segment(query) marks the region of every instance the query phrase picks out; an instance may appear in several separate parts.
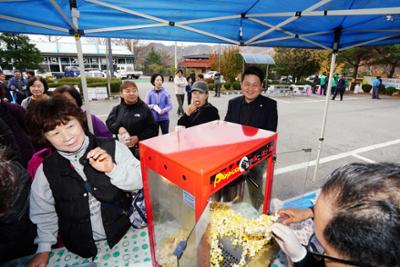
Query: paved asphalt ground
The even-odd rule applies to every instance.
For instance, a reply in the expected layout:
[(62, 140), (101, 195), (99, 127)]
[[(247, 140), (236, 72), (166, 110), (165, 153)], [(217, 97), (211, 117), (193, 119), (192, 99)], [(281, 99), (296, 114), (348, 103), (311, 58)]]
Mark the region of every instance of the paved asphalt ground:
[[(273, 97), (278, 103), (278, 145), (274, 179), (273, 196), (283, 200), (317, 189), (323, 184), (328, 174), (338, 167), (350, 162), (380, 162), (384, 161), (400, 163), (400, 98), (383, 96), (381, 100), (372, 100), (369, 95), (361, 95), (345, 94), (343, 101), (330, 101), (326, 129), (325, 139), (321, 156), (321, 162), (316, 181), (312, 181), (314, 169), (314, 162), (316, 158), (318, 146), (318, 140), (321, 129), (325, 98), (320, 96), (291, 96)], [(120, 100), (106, 100), (102, 101), (91, 101), (89, 105), (92, 112), (105, 121), (112, 107), (118, 104)], [(219, 98), (214, 97), (211, 91), (209, 101), (219, 109), (220, 118), (224, 119), (227, 109), (228, 100), (239, 95), (223, 95)], [(170, 131), (174, 130), (178, 118), (177, 113), (177, 103), (174, 93), (173, 83), (166, 82), (164, 85), (172, 95), (173, 109), (170, 113)], [(148, 76), (136, 81), (143, 100), (148, 90), (152, 88)], [(303, 152), (306, 148), (311, 148), (311, 152)], [(185, 108), (188, 102), (185, 97)]]

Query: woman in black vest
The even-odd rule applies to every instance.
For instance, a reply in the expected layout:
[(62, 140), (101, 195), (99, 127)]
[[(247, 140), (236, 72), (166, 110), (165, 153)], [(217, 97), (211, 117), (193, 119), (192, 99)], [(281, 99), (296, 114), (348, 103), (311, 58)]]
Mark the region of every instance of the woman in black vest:
[(107, 240), (111, 249), (125, 235), (130, 226), (130, 221), (124, 210), (128, 210), (131, 200), (130, 192), (142, 188), (142, 180), (138, 162), (125, 145), (111, 139), (104, 139), (96, 138), (87, 132), (86, 127), (85, 115), (80, 108), (61, 96), (55, 96), (51, 99), (38, 101), (29, 106), (26, 116), (26, 123), (32, 139), (39, 143), (51, 145), (56, 152), (46, 158), (37, 169), (31, 191), (30, 204), (30, 218), (38, 227), (38, 236), (35, 242), (38, 246), (37, 253), (28, 266), (43, 266), (47, 263), (51, 246), (57, 242), (57, 232), (67, 249), (82, 257), (94, 257), (98, 252), (94, 241)]

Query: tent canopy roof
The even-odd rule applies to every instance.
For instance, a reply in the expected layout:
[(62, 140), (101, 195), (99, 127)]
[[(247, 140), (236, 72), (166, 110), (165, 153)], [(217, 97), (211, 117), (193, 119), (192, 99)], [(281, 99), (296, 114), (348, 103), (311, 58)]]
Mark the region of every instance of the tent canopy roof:
[(246, 64), (261, 64), (270, 65), (275, 64), (275, 63), (272, 57), (268, 55), (260, 54), (241, 53), (240, 53), (244, 60)]
[[(278, 0), (215, 0), (206, 2), (199, 0), (170, 0), (166, 1), (160, 0), (135, 1), (121, 0), (76, 0), (76, 9), (71, 9), (69, 0), (52, 0), (48, 1), (36, 0), (7, 0), (0, 2), (0, 31), (33, 34), (60, 35), (70, 35), (76, 32), (88, 37), (102, 37), (153, 40), (167, 40), (232, 44), (240, 45), (305, 48), (344, 49), (356, 46), (383, 45), (400, 43), (400, 0), (395, 0)], [(79, 15), (76, 22), (72, 15)], [(338, 43), (335, 47), (335, 39)]]

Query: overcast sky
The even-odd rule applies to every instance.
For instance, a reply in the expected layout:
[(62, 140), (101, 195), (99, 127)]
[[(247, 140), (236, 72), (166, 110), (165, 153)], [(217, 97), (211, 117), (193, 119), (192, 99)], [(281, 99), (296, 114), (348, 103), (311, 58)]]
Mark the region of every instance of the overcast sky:
[[(146, 40), (140, 40), (139, 43), (141, 45), (146, 45), (150, 43), (161, 43), (167, 46), (170, 46), (175, 44), (175, 42), (173, 41), (166, 41)], [(44, 35), (28, 35), (31, 40), (36, 41), (48, 41), (48, 36)], [(209, 45), (214, 45), (216, 44), (209, 43), (205, 43), (185, 42), (177, 42), (178, 47), (179, 46), (188, 46), (200, 44)], [(66, 36), (68, 37), (60, 37), (59, 41), (62, 42), (74, 43), (75, 42), (74, 37)], [(93, 42), (95, 38), (87, 38), (83, 37), (81, 38), (82, 42)]]

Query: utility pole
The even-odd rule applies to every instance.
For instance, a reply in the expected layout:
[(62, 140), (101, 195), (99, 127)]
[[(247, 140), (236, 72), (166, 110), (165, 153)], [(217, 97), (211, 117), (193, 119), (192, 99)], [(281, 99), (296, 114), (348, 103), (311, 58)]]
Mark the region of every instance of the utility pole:
[(218, 60), (218, 72), (221, 73), (221, 61), (220, 63), (221, 59), (221, 44), (219, 44)]
[(178, 64), (177, 61), (177, 43), (175, 40), (174, 55), (174, 62), (175, 72), (177, 69)]
[(136, 54), (134, 50), (134, 43), (132, 39), (130, 40), (131, 48), (131, 52), (132, 52), (134, 57), (133, 64), (133, 68), (135, 71), (136, 67), (135, 69)]

